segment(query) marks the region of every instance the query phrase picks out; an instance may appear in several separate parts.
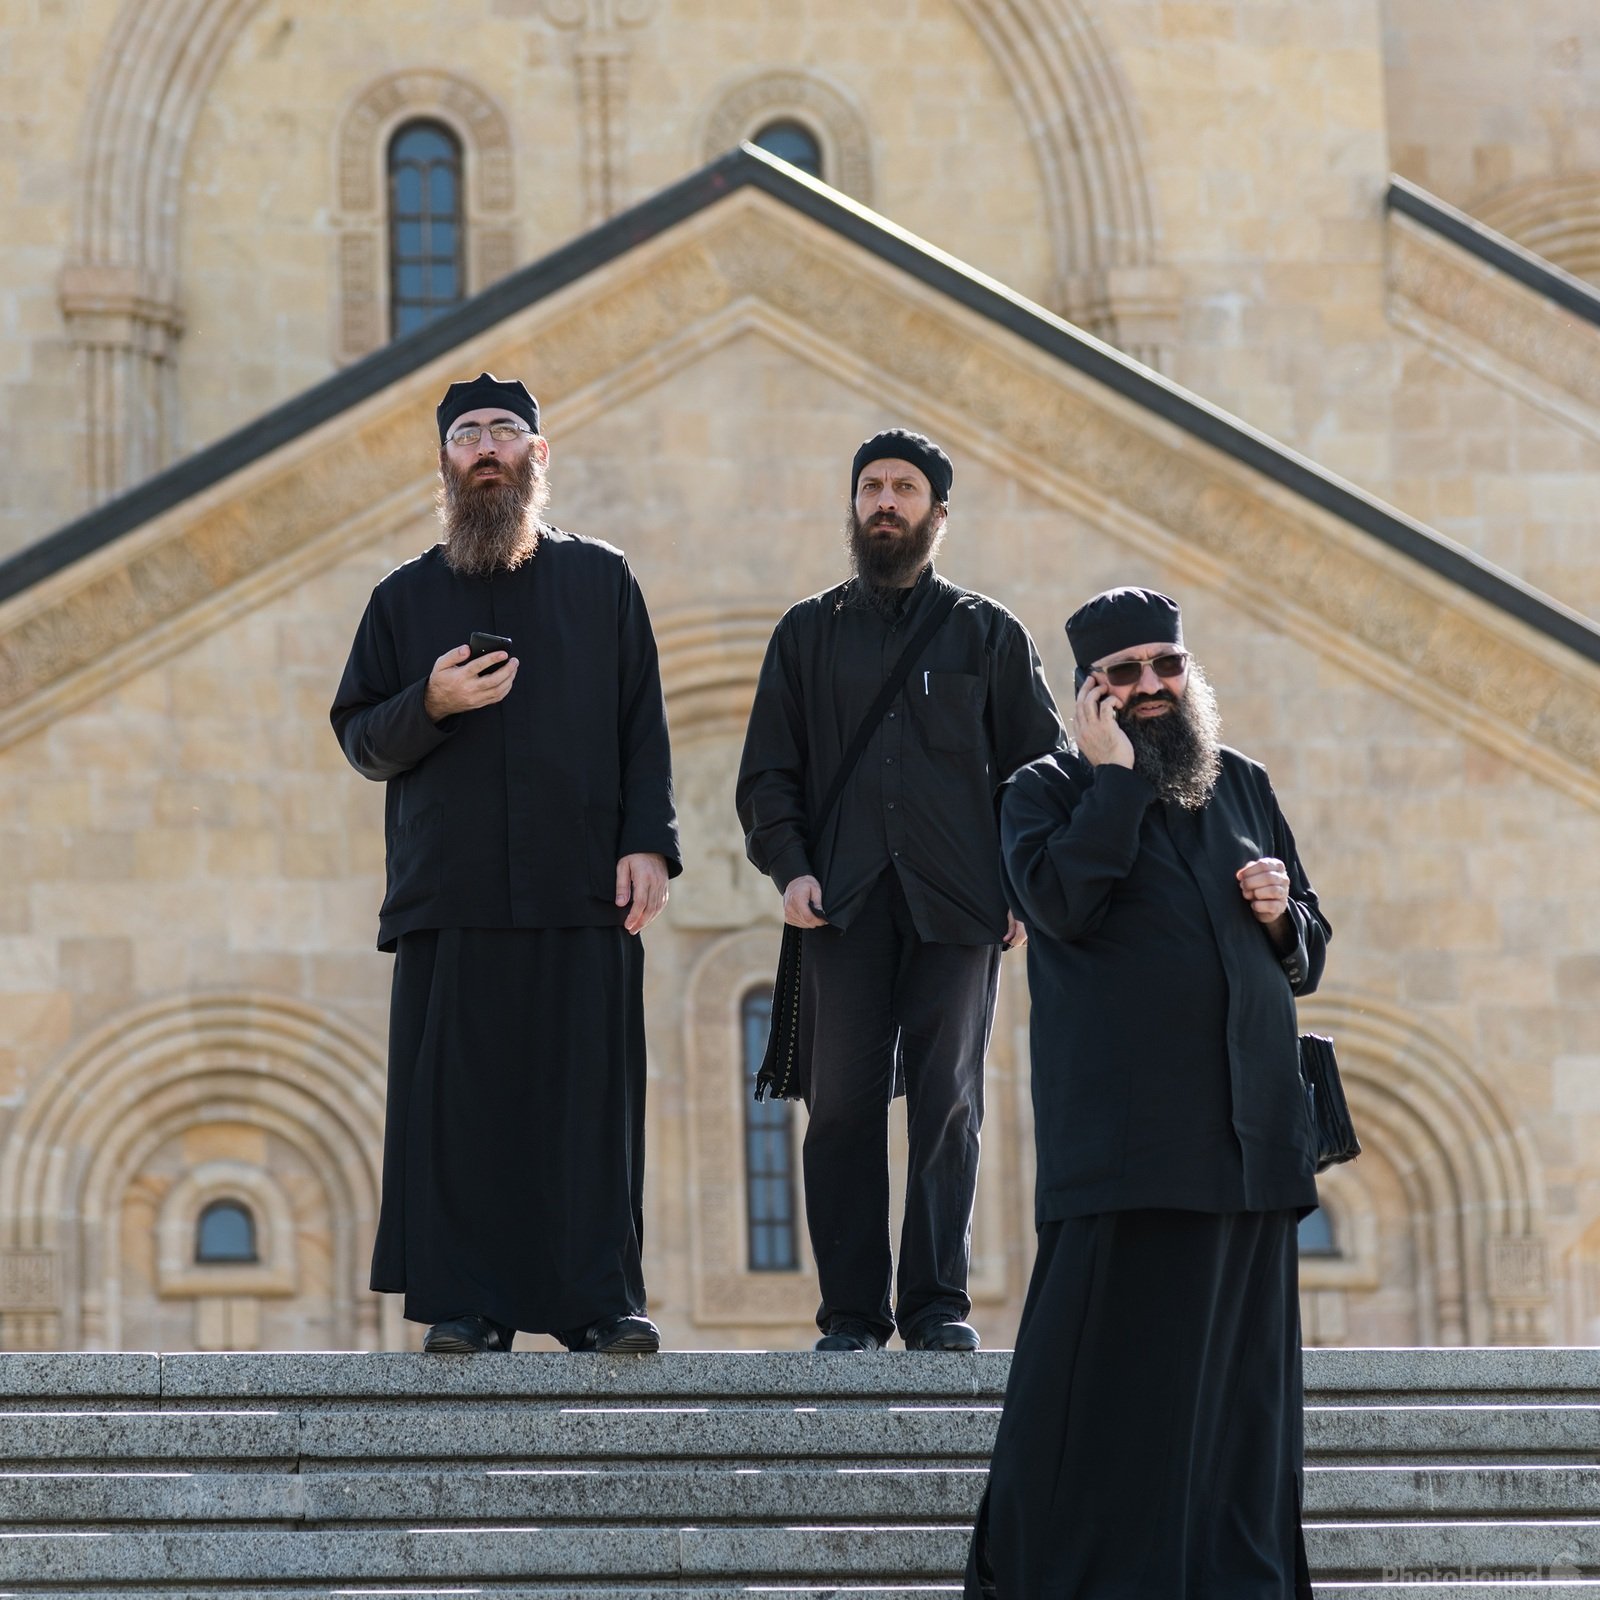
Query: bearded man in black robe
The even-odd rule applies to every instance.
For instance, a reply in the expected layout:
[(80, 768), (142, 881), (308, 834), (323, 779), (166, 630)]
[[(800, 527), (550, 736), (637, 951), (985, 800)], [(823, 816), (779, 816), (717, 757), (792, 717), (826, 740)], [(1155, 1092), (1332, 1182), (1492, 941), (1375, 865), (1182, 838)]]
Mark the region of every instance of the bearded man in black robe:
[(1038, 1252), (966, 1580), (968, 1600), (1310, 1600), (1300, 1529), (1302, 1410), (1297, 1285), (1297, 1220), (1316, 1203), (1313, 1138), (1299, 1077), (1294, 997), (1316, 988), (1330, 933), (1264, 769), (1220, 742), (1215, 699), (1199, 665), (1185, 652), (1177, 603), (1150, 590), (1121, 588), (1094, 597), (1066, 623), (1081, 679), (1072, 720), (1077, 749), (1032, 763), (1008, 782), (1001, 803), (1002, 868), (1009, 904), (1030, 929), (1031, 1056), (1036, 1131)]
[[(379, 948), (395, 952), (382, 1201), (370, 1287), (404, 1295), (406, 1318), (431, 1324), (423, 1348), (434, 1352), (509, 1351), (516, 1330), (551, 1333), (571, 1350), (656, 1351), (660, 1335), (646, 1316), (642, 1266), (645, 1061), (642, 931), (665, 905), (668, 878), (681, 870), (664, 702), (655, 643), (641, 591), (619, 549), (544, 524), (548, 453), (533, 395), (487, 374), (451, 387), (438, 408), (441, 542), (388, 575), (372, 592), (330, 714), (345, 755), (361, 775), (386, 784), (387, 890), (380, 914)], [(472, 655), (474, 632), (509, 641)]]
[[(775, 881), (788, 923), (802, 929), (801, 1002), (807, 1044), (797, 1070), (809, 1116), (803, 1151), (805, 1209), (821, 1287), (818, 1351), (855, 1352), (879, 1348), (897, 1328), (908, 1349), (974, 1351), (980, 1338), (969, 1322), (968, 1268), (983, 1105), (983, 1060), (996, 1003), (1001, 950), (1025, 939), (1000, 893), (995, 789), (1012, 770), (1066, 741), (1034, 644), (1020, 621), (993, 599), (951, 585), (933, 566), (947, 518), (953, 470), (947, 455), (925, 436), (894, 428), (862, 443), (853, 461), (846, 537), (855, 574), (846, 582), (791, 607), (777, 626), (760, 673), (738, 778), (737, 805), (750, 860)], [(821, 809), (847, 749), (909, 644), (953, 602), (878, 723), (828, 816)], [(899, 1078), (907, 1095), (908, 1172), (897, 1283), (889, 1240), (888, 1116)]]

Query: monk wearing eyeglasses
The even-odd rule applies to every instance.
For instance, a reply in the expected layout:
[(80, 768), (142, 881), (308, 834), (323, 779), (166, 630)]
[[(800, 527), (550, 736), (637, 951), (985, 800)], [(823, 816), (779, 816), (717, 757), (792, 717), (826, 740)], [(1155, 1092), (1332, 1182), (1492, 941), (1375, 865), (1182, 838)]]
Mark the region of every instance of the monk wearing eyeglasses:
[(394, 952), (382, 1197), (371, 1288), (404, 1295), (405, 1317), (429, 1325), (423, 1349), (440, 1354), (510, 1350), (516, 1330), (551, 1334), (573, 1351), (655, 1352), (660, 1336), (647, 1314), (642, 1269), (645, 1060), (642, 932), (660, 912), (680, 863), (665, 709), (655, 641), (641, 591), (621, 550), (546, 523), (548, 443), (540, 431), (538, 403), (521, 382), (484, 375), (451, 385), (438, 407), (440, 541), (378, 583), (358, 629), (331, 714), (350, 764), (386, 788), (387, 887), (379, 918), (379, 948)]
[(1035, 760), (1003, 786), (1000, 825), (1003, 883), (1012, 912), (1027, 925), (1039, 1245), (966, 1581), (970, 1600), (1311, 1600), (1300, 1530), (1302, 1407), (1297, 1285), (1297, 1220), (1316, 1204), (1313, 1137), (1300, 1084), (1294, 997), (1317, 987), (1330, 932), (1264, 768), (1221, 743), (1216, 700), (1199, 663), (1185, 650), (1179, 605), (1151, 589), (1121, 588), (1094, 596), (1065, 625), (1078, 667), (1072, 750)]

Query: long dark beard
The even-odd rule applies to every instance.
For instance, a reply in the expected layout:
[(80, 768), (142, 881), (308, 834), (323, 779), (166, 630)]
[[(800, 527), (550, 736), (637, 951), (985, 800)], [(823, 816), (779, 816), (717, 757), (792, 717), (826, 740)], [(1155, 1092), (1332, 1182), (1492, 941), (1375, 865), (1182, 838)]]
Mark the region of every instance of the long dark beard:
[[(1134, 749), (1134, 770), (1146, 778), (1164, 800), (1195, 811), (1205, 806), (1219, 778), (1221, 724), (1214, 693), (1199, 664), (1190, 658), (1186, 688), (1181, 698), (1167, 690), (1132, 696), (1117, 715)], [(1141, 720), (1129, 714), (1136, 705), (1159, 700), (1175, 707), (1168, 715)]]
[[(848, 512), (845, 533), (853, 572), (868, 595), (876, 600), (878, 591), (900, 590), (911, 586), (936, 554), (943, 538), (943, 522), (935, 523), (936, 505), (915, 526), (896, 514), (892, 518), (897, 530), (893, 538), (872, 532), (860, 520), (852, 504)], [(870, 521), (881, 520), (875, 515)]]
[(473, 478), (478, 463), (463, 471), (444, 459), (435, 504), (444, 535), (444, 558), (453, 571), (465, 575), (482, 576), (516, 569), (534, 555), (540, 535), (539, 514), (549, 499), (545, 468), (531, 448), (505, 481), (478, 481)]

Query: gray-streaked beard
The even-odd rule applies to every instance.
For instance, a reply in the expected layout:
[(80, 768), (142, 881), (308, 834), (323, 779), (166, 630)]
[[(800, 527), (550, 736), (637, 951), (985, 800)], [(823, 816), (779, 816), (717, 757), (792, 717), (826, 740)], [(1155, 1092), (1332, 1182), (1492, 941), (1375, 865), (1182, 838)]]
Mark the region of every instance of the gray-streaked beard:
[(549, 500), (545, 468), (530, 448), (516, 473), (506, 482), (473, 482), (471, 476), (478, 463), (462, 472), (444, 461), (434, 502), (444, 534), (444, 557), (453, 571), (463, 575), (482, 576), (515, 569), (534, 556), (540, 534), (539, 514)]
[[(1175, 698), (1170, 691), (1132, 697), (1119, 713), (1119, 719), (1134, 748), (1134, 770), (1151, 783), (1162, 800), (1196, 811), (1209, 801), (1221, 772), (1220, 753), (1221, 721), (1213, 691), (1198, 662), (1191, 657), (1184, 694)], [(1175, 710), (1159, 718), (1139, 719), (1128, 715), (1134, 705), (1160, 699), (1172, 704)]]
[(944, 525), (934, 526), (933, 518), (937, 507), (931, 506), (928, 514), (914, 526), (899, 517), (900, 535), (891, 542), (867, 534), (852, 504), (848, 510), (845, 534), (853, 572), (869, 599), (875, 604), (886, 598), (880, 592), (903, 589), (910, 586), (934, 557), (942, 541)]

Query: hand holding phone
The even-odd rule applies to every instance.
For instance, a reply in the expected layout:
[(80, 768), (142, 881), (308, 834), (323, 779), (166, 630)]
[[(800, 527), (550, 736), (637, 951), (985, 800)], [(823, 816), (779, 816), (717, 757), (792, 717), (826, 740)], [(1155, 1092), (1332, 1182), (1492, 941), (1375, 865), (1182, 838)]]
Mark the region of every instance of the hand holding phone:
[(457, 646), (438, 658), (428, 678), (424, 696), (424, 711), (433, 722), (500, 702), (510, 692), (518, 667), (517, 659), (509, 656), (510, 639), (474, 631), (468, 644)]

